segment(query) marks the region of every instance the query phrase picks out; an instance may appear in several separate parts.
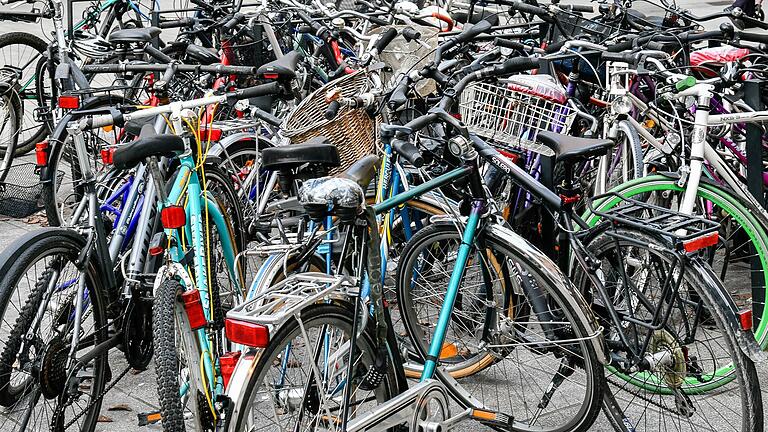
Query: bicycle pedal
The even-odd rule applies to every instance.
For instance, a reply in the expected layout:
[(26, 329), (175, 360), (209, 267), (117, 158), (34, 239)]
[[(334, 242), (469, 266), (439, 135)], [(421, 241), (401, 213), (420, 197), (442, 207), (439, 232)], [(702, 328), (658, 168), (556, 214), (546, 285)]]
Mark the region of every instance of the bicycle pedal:
[(500, 428), (506, 430), (511, 430), (514, 418), (504, 413), (478, 409), (473, 409), (470, 414), (470, 418), (471, 418), (487, 426), (495, 428)]
[(161, 421), (161, 414), (159, 411), (140, 413), (137, 414), (138, 420), (138, 426), (145, 426), (157, 423)]
[(368, 370), (359, 387), (363, 390), (368, 391), (372, 391), (379, 387), (379, 386), (387, 374), (387, 370), (386, 357), (380, 353), (376, 357), (373, 365)]

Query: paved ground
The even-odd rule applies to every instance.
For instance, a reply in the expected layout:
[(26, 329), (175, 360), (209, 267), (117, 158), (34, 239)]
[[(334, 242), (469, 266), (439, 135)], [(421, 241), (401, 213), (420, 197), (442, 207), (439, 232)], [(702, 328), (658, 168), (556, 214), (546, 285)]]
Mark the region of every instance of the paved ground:
[[(140, 374), (129, 373), (116, 388), (107, 395), (103, 405), (102, 418), (96, 430), (103, 431), (137, 431), (136, 413), (157, 409), (157, 400), (154, 383), (155, 379), (152, 369)], [(0, 217), (0, 250), (2, 250), (15, 239), (25, 232), (36, 229), (37, 223), (45, 217), (32, 217), (25, 220), (17, 220)], [(727, 0), (710, 1), (684, 0), (678, 3), (693, 10), (696, 14), (703, 15), (721, 10), (725, 6), (729, 4)], [(42, 35), (41, 25), (33, 24), (16, 24), (3, 22), (0, 28), (0, 33), (12, 31), (23, 31)], [(112, 366), (113, 373), (118, 373), (126, 368), (125, 363), (120, 353), (113, 353), (110, 362)], [(768, 366), (763, 364), (760, 368), (761, 381), (768, 387)], [(14, 430), (13, 425), (0, 419), (0, 430)], [(594, 430), (610, 430), (602, 419), (595, 425)], [(637, 7), (645, 11), (653, 10), (647, 5), (637, 1)], [(161, 430), (158, 425), (137, 429), (139, 430)]]

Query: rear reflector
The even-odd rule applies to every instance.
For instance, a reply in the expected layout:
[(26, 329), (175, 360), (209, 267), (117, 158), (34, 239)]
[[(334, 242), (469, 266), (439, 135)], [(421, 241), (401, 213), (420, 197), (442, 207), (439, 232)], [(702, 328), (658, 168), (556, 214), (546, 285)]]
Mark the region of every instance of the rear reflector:
[(206, 326), (207, 322), (202, 305), (199, 291), (195, 289), (189, 291), (185, 291), (181, 296), (191, 329), (196, 330)]
[(101, 149), (100, 152), (102, 160), (102, 162), (106, 165), (112, 165), (113, 163), (113, 157), (115, 150), (115, 148), (107, 148), (105, 149)]
[(740, 326), (742, 330), (747, 331), (752, 330), (753, 326), (753, 317), (751, 309), (743, 309), (737, 313), (739, 318)]
[(228, 352), (224, 354), (219, 358), (220, 364), (220, 368), (222, 376), (224, 380), (224, 385), (227, 389), (232, 374), (241, 355), (241, 351), (236, 351), (234, 352)]
[(203, 127), (200, 132), (200, 141), (202, 142), (213, 141), (217, 141), (221, 139), (223, 133), (222, 129)]
[(692, 252), (708, 247), (716, 245), (718, 241), (719, 237), (718, 232), (714, 230), (714, 232), (686, 241), (683, 244), (686, 252)]
[(184, 226), (186, 222), (186, 218), (185, 211), (183, 207), (173, 205), (175, 206), (167, 206), (161, 210), (161, 220), (162, 226), (166, 229), (175, 229), (180, 228)]
[(36, 143), (35, 147), (36, 165), (39, 167), (43, 167), (47, 166), (48, 154), (48, 149), (49, 145), (48, 141), (44, 141)]
[(265, 73), (264, 75), (263, 73), (263, 78), (266, 79), (278, 79), (279, 75), (278, 74), (270, 73)]
[(263, 325), (236, 320), (228, 318), (225, 321), (225, 329), (227, 338), (232, 342), (251, 347), (258, 348), (265, 348), (269, 342), (269, 331), (267, 327)]
[(63, 95), (58, 97), (58, 104), (59, 108), (70, 109), (77, 109), (80, 105), (80, 101), (79, 96), (67, 95)]

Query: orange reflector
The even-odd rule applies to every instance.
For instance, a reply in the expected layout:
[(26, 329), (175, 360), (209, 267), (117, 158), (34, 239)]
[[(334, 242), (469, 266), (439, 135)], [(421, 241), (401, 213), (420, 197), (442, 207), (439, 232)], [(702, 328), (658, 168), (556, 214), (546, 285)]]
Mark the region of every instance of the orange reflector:
[(49, 145), (48, 141), (43, 141), (35, 144), (35, 149), (36, 163), (38, 167), (43, 167), (47, 166), (48, 153), (48, 149)]
[(161, 218), (162, 226), (166, 229), (175, 229), (180, 228), (184, 226), (186, 222), (186, 218), (185, 211), (183, 207), (173, 205), (175, 206), (167, 206), (161, 210)]
[(58, 104), (59, 108), (70, 109), (75, 109), (79, 108), (80, 102), (79, 97), (74, 95), (63, 95), (58, 97)]
[(739, 318), (740, 324), (742, 330), (747, 331), (752, 330), (753, 324), (753, 317), (751, 309), (743, 309), (737, 313)]
[(103, 126), (102, 129), (104, 132), (108, 133), (113, 131), (114, 127), (113, 125), (105, 125), (107, 126)]
[(220, 368), (224, 383), (226, 389), (232, 375), (241, 355), (241, 351), (237, 351), (233, 352), (228, 352), (224, 354), (219, 358), (220, 364)]
[(223, 132), (221, 129), (214, 128), (210, 128), (206, 126), (206, 127), (201, 128), (200, 133), (200, 138), (201, 142), (213, 141), (217, 141), (221, 139)]
[(458, 354), (458, 350), (455, 344), (447, 343), (445, 343), (441, 349), (439, 356), (440, 360), (441, 359), (456, 357)]
[(719, 237), (718, 231), (714, 231), (714, 232), (686, 241), (683, 244), (686, 252), (693, 252), (717, 244)]
[(258, 348), (265, 348), (269, 342), (269, 331), (267, 327), (263, 325), (236, 320), (228, 318), (225, 321), (225, 329), (227, 338), (232, 342), (251, 347)]
[(478, 419), (490, 421), (492, 421), (496, 419), (496, 414), (493, 412), (491, 412), (474, 409), (472, 411), (471, 417)]
[(192, 289), (194, 290), (186, 291), (181, 295), (183, 304), (192, 330), (196, 330), (206, 326), (207, 322), (202, 305), (199, 290)]

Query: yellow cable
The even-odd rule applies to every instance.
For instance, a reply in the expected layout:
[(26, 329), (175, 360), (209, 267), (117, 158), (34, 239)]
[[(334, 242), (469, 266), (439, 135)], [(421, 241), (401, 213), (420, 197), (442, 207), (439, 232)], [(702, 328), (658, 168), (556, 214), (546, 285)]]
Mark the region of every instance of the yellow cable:
[[(207, 402), (211, 413), (213, 416), (215, 422), (217, 418), (215, 410), (212, 404), (212, 400), (206, 382), (207, 381), (205, 372), (204, 367), (204, 358), (206, 351), (201, 351), (200, 362), (199, 360), (200, 366), (201, 380), (203, 385), (204, 393)], [(211, 357), (209, 352), (209, 358)]]

